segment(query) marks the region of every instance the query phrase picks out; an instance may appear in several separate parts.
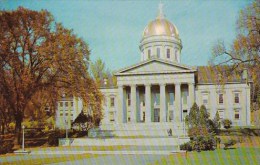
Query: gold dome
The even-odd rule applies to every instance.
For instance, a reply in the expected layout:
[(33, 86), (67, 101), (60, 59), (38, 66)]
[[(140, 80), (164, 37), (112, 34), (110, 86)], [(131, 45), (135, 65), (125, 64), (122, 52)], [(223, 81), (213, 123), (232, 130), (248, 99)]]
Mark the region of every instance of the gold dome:
[(157, 18), (153, 21), (148, 24), (144, 30), (143, 34), (143, 38), (151, 36), (171, 36), (179, 38), (178, 30), (177, 29), (171, 22), (166, 19), (165, 18), (163, 11), (163, 5), (161, 2), (159, 5), (159, 10)]
[(179, 37), (178, 31), (176, 27), (170, 22), (164, 18), (158, 18), (148, 24), (144, 30), (143, 35), (143, 37), (156, 36), (170, 36)]

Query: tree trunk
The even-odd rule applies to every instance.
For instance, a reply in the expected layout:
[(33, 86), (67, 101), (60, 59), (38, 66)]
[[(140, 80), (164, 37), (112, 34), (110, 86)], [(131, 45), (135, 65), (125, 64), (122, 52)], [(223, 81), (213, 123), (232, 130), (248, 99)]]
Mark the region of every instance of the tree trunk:
[(17, 145), (21, 144), (21, 125), (23, 118), (22, 114), (20, 113), (22, 112), (18, 113), (15, 115), (15, 123), (16, 121), (15, 128), (15, 139), (14, 144)]
[(1, 129), (2, 127), (1, 134), (4, 135), (5, 133), (5, 122), (2, 121), (2, 124)]

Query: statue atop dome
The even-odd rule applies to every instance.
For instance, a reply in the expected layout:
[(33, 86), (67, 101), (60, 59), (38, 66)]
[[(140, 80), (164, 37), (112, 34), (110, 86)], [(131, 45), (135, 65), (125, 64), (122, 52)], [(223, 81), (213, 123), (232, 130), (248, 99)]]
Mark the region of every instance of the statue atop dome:
[(160, 1), (159, 5), (158, 10), (159, 8), (157, 19), (164, 19), (165, 16), (163, 12), (163, 5)]

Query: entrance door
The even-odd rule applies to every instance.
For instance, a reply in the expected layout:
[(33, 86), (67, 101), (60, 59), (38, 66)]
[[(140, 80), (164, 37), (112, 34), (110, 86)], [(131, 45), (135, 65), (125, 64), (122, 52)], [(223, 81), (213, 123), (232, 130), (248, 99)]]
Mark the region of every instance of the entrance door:
[(154, 109), (154, 122), (160, 122), (160, 110), (161, 109), (158, 108)]

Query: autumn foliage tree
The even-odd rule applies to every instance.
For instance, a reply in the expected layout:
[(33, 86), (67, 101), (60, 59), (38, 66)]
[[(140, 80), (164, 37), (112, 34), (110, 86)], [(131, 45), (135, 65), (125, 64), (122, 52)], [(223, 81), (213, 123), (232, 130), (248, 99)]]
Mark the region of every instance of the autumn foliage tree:
[(42, 100), (46, 99), (57, 99), (63, 93), (68, 93), (76, 97), (81, 97), (86, 105), (93, 111), (94, 117), (101, 117), (101, 104), (102, 96), (94, 82), (87, 72), (89, 64), (89, 49), (87, 45), (82, 39), (77, 37), (72, 31), (65, 28), (60, 24), (55, 22), (53, 17), (47, 10), (35, 11), (20, 7), (14, 11), (0, 11), (0, 94), (9, 107), (16, 124), (15, 128), (17, 136), (16, 144), (19, 141), (21, 126), (24, 116), (24, 112), (30, 101), (37, 95), (42, 95)]
[(231, 76), (235, 72), (241, 72), (244, 68), (248, 68), (249, 72), (251, 73), (254, 84), (253, 91), (255, 91), (252, 98), (260, 102), (260, 86), (259, 82), (260, 76), (259, 72), (260, 68), (260, 0), (256, 0), (244, 9), (240, 11), (239, 16), (237, 22), (237, 35), (230, 47), (227, 47), (225, 43), (220, 40), (212, 47), (213, 57), (211, 61), (213, 65), (228, 65), (230, 66), (227, 72), (227, 76)]

